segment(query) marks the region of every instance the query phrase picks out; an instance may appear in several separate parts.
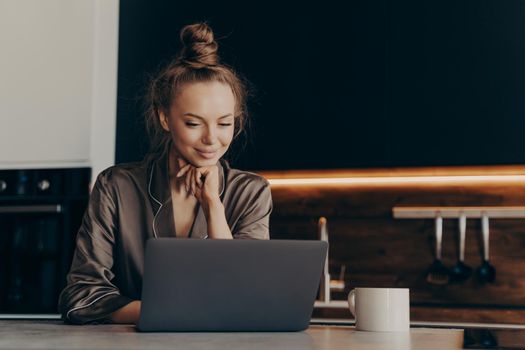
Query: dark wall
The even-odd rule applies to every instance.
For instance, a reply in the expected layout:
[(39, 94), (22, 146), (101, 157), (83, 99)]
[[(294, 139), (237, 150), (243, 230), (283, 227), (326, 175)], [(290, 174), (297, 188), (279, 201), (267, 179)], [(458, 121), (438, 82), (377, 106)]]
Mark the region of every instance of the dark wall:
[(235, 152), (234, 166), (245, 169), (309, 169), (408, 166), (511, 164), (525, 162), (525, 141), (521, 134), (525, 127), (525, 2), (517, 0), (501, 1), (351, 1), (344, 5), (329, 1), (293, 6), (283, 2), (271, 4), (202, 2), (134, 1), (121, 1), (118, 87), (117, 162), (140, 160), (147, 149), (147, 140), (143, 130), (141, 100), (149, 75), (180, 50), (178, 35), (181, 26), (197, 21), (208, 21), (216, 33), (222, 59), (245, 75), (254, 86), (254, 97), (249, 103), (253, 126), (243, 153)]

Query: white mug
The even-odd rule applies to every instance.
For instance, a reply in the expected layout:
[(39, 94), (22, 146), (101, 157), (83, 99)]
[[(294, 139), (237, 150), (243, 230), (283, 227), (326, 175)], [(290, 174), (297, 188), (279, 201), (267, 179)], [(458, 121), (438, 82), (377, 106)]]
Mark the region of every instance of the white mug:
[(409, 288), (356, 288), (351, 290), (348, 296), (349, 309), (356, 319), (356, 329), (364, 331), (391, 332), (395, 332), (408, 331), (410, 327), (410, 315), (409, 292)]

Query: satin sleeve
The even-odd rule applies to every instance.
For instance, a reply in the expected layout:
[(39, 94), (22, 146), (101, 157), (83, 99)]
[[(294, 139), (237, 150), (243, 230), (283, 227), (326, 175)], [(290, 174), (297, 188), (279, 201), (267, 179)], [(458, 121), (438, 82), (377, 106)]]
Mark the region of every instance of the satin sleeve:
[(269, 182), (263, 178), (259, 178), (258, 181), (254, 181), (252, 184), (252, 190), (244, 192), (246, 195), (242, 208), (242, 212), (239, 220), (233, 230), (232, 234), (234, 239), (269, 239), (269, 223), (270, 217), (273, 207), (271, 191)]
[(59, 297), (59, 310), (65, 322), (77, 324), (94, 323), (110, 323), (109, 315), (133, 300), (121, 295), (119, 290), (112, 282), (114, 275), (112, 271), (115, 236), (118, 230), (117, 222), (116, 192), (108, 180), (110, 168), (98, 176), (90, 196), (89, 202), (76, 238), (76, 245), (70, 270), (67, 276), (67, 283)]

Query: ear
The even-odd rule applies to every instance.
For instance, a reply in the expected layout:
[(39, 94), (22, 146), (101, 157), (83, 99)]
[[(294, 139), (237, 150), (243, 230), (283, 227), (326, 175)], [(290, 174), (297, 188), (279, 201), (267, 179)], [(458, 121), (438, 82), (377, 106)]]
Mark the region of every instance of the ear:
[(167, 117), (163, 111), (159, 111), (159, 119), (162, 127), (165, 131), (170, 132), (168, 121)]

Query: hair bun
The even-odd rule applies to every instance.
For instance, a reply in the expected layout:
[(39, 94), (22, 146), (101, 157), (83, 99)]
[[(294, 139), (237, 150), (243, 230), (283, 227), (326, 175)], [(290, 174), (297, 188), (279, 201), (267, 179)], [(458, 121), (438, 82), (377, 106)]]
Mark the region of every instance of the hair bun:
[(215, 41), (212, 29), (205, 23), (195, 23), (197, 24), (186, 25), (181, 31), (180, 38), (183, 45), (179, 59), (182, 62), (194, 68), (203, 68), (207, 66), (213, 66), (217, 65), (219, 61), (218, 50), (218, 45)]

